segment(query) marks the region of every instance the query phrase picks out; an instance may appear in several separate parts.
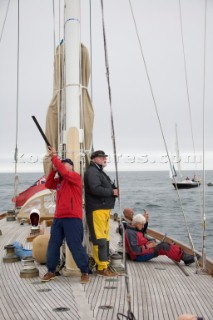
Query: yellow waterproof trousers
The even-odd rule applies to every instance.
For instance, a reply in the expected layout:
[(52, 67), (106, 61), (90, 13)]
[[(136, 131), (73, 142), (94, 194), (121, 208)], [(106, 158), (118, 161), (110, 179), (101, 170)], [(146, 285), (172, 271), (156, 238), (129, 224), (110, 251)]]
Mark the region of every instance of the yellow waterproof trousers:
[(108, 262), (109, 246), (109, 233), (110, 209), (99, 209), (101, 210), (96, 210), (92, 212), (92, 218), (93, 222), (92, 226), (93, 228), (92, 232), (93, 236), (91, 239), (93, 243), (93, 251), (94, 259), (97, 265), (97, 270), (102, 270), (108, 267), (109, 261)]

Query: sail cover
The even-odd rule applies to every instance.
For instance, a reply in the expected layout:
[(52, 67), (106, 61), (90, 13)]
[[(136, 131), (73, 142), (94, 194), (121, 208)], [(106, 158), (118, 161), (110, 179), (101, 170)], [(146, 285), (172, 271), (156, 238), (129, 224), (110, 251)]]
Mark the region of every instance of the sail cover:
[[(57, 47), (54, 62), (54, 76), (53, 91), (53, 95), (48, 108), (46, 119), (46, 128), (45, 132), (48, 140), (53, 147), (58, 150), (60, 130), (64, 130), (65, 121), (62, 112), (63, 112), (61, 106), (63, 102), (63, 97), (62, 90), (64, 86), (63, 76), (64, 48), (63, 43)], [(89, 94), (87, 88), (89, 82), (90, 72), (90, 67), (89, 56), (87, 48), (83, 45), (81, 45), (81, 75), (82, 97), (82, 107), (81, 124), (84, 134), (84, 146), (86, 166), (89, 162), (89, 157), (92, 141), (92, 132), (93, 128), (94, 116), (93, 108)], [(51, 168), (51, 162), (47, 155), (44, 158), (44, 172), (47, 176)], [(58, 112), (60, 115), (58, 118)]]
[[(62, 95), (62, 88), (63, 84), (62, 81), (63, 75), (62, 77), (63, 71), (63, 45), (59, 45), (56, 49), (56, 53), (54, 59), (54, 72), (53, 91), (53, 95), (49, 105), (48, 108), (46, 119), (46, 126), (45, 133), (49, 142), (50, 142), (51, 146), (55, 148), (57, 151), (58, 147), (58, 108), (59, 108)], [(47, 176), (51, 168), (51, 162), (47, 154), (44, 158), (44, 163), (43, 161), (45, 175)]]
[(83, 115), (84, 137), (84, 142), (85, 156), (86, 166), (90, 165), (89, 164), (90, 157), (90, 153), (92, 141), (92, 134), (94, 118), (94, 113), (93, 108), (89, 94), (87, 89), (89, 81), (90, 73), (90, 67), (89, 56), (87, 48), (83, 45), (81, 45), (82, 63), (81, 71), (82, 81), (82, 97)]

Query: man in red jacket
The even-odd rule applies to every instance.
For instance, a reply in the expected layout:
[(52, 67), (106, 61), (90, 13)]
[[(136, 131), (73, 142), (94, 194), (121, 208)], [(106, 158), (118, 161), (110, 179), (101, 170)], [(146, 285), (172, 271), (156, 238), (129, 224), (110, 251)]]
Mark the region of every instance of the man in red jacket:
[[(81, 271), (81, 283), (87, 283), (89, 280), (89, 271), (88, 258), (85, 249), (82, 245), (83, 237), (82, 208), (82, 183), (81, 176), (77, 173), (73, 171), (73, 162), (69, 159), (61, 160), (57, 157), (55, 148), (49, 147), (49, 155), (52, 159), (53, 168), (47, 178), (45, 185), (47, 188), (56, 190), (56, 207), (54, 215), (54, 219), (51, 228), (50, 240), (49, 240), (47, 252), (47, 264), (48, 272), (43, 276), (42, 281), (48, 281), (55, 278), (55, 272), (60, 256), (60, 248), (65, 237), (68, 246), (77, 265)], [(57, 171), (59, 177), (55, 177)]]

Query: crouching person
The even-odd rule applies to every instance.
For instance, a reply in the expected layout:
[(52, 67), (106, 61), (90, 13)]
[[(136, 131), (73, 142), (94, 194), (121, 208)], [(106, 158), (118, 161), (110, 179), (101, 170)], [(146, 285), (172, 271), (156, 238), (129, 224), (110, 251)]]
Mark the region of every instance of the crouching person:
[(156, 242), (147, 240), (141, 231), (143, 228), (146, 221), (145, 217), (140, 214), (138, 214), (133, 217), (132, 224), (132, 228), (127, 228), (125, 234), (125, 238), (126, 250), (132, 260), (140, 262), (143, 261), (147, 261), (160, 255), (165, 255), (171, 259), (178, 262), (181, 260), (187, 265), (188, 265), (194, 262), (194, 256), (187, 254), (178, 246), (174, 244), (169, 244), (165, 242), (162, 242), (158, 244)]

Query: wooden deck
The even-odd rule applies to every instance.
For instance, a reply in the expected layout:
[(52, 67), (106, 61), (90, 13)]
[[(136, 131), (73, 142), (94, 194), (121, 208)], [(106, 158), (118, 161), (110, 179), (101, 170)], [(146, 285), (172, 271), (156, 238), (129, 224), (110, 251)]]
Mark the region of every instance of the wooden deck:
[[(42, 283), (39, 277), (27, 279), (20, 278), (20, 272), (22, 265), (20, 261), (13, 263), (3, 263), (2, 258), (5, 254), (4, 246), (10, 244), (15, 240), (24, 244), (30, 229), (29, 225), (21, 225), (16, 221), (7, 222), (5, 216), (0, 222), (0, 229), (2, 233), (0, 240), (1, 257), (0, 266), (0, 319), (23, 320), (42, 319), (95, 319), (99, 320), (106, 319), (117, 319), (117, 313), (128, 314), (127, 294), (124, 275), (114, 278), (106, 279), (92, 274), (90, 284), (85, 285), (79, 284), (79, 276), (60, 276), (49, 282)], [(213, 278), (208, 275), (196, 274), (194, 265), (186, 267), (181, 263), (181, 268), (172, 261), (165, 257), (160, 257), (145, 263), (127, 262), (132, 310), (136, 320), (175, 320), (181, 313), (194, 313), (208, 320), (213, 320)], [(120, 237), (115, 232), (117, 223), (111, 221), (112, 234), (111, 239), (112, 249), (116, 248)], [(37, 265), (41, 277), (46, 271), (46, 267), (42, 265)], [(67, 308), (69, 310), (53, 311), (57, 308)]]

